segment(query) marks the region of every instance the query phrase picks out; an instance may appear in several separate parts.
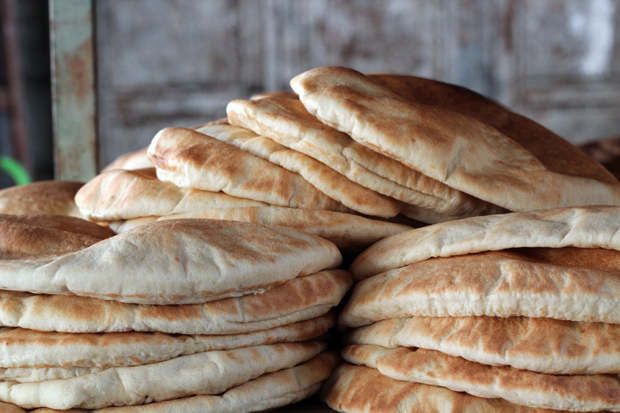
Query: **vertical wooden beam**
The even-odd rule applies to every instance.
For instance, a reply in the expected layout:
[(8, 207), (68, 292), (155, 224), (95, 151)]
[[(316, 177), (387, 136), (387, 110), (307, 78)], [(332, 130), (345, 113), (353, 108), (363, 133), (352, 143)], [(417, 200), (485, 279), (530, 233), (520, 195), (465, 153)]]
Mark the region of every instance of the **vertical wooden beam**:
[(17, 6), (16, 0), (0, 0), (0, 12), (5, 65), (7, 82), (8, 85), (4, 99), (0, 99), (0, 107), (4, 102), (6, 106), (5, 110), (9, 111), (13, 151), (12, 156), (22, 164), (28, 171), (32, 173), (32, 169), (30, 152), (24, 112), (24, 103), (23, 82), (21, 76), (21, 71), (18, 42), (18, 37), (16, 24)]
[(52, 69), (52, 90), (55, 152), (55, 178), (61, 180), (69, 180), (86, 181), (95, 176), (98, 170), (98, 155), (96, 89), (96, 80), (94, 0), (50, 0), (51, 61)]

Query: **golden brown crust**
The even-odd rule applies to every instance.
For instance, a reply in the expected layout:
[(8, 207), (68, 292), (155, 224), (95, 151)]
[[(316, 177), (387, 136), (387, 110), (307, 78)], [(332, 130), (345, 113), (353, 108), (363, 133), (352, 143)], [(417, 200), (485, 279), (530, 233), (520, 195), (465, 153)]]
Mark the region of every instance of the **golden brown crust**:
[(61, 215), (35, 213), (37, 214), (13, 215), (0, 214), (0, 260), (46, 259), (52, 257), (58, 257), (68, 253), (79, 251), (116, 234), (110, 229), (79, 218)]
[(616, 185), (617, 180), (603, 166), (589, 158), (585, 153), (545, 127), (530, 119), (510, 111), (499, 104), (481, 95), (462, 87), (429, 79), (411, 76), (387, 74), (377, 74), (368, 76), (377, 83), (409, 101), (425, 105), (439, 106), (462, 114), (485, 123), (501, 132), (521, 145), (529, 151), (545, 165), (549, 170), (565, 175), (589, 178)]
[(384, 376), (375, 369), (359, 366), (355, 366), (345, 363), (336, 370), (322, 388), (321, 397), (330, 407), (340, 412), (355, 413), (385, 413), (392, 412), (415, 413), (419, 412), (438, 413), (483, 413), (490, 412), (531, 413), (553, 412), (549, 410), (531, 408), (514, 404), (501, 399), (492, 399), (475, 397), (468, 394), (453, 391), (446, 388), (397, 380)]
[(149, 147), (149, 157), (158, 169), (158, 177), (182, 187), (190, 187), (215, 192), (222, 191), (230, 195), (264, 202), (275, 205), (315, 209), (346, 211), (344, 206), (316, 189), (299, 175), (259, 158), (231, 145), (193, 130), (181, 128), (166, 128), (158, 133)]
[(275, 97), (256, 100), (234, 100), (228, 104), (227, 111), (230, 123), (250, 129), (256, 133), (270, 138), (280, 144), (309, 156), (350, 179), (360, 185), (410, 205), (401, 207), (401, 212), (413, 218), (428, 222), (438, 222), (480, 214), (497, 212), (501, 210), (425, 176), (395, 160), (369, 149), (353, 140), (347, 135), (322, 123), (308, 112), (298, 99), (284, 99)]
[(197, 211), (204, 209), (259, 206), (268, 206), (263, 202), (230, 196), (222, 192), (213, 192), (190, 188), (181, 188), (169, 182), (164, 182), (157, 179), (155, 168), (151, 168), (132, 171), (122, 170), (112, 170), (98, 175), (82, 187), (75, 196), (76, 202), (83, 215), (95, 221), (114, 221), (154, 215), (159, 216)]
[(445, 317), (484, 316), (510, 317), (514, 316), (543, 317), (576, 321), (620, 323), (620, 271), (614, 271), (558, 265), (540, 261), (511, 251), (497, 251), (447, 258), (434, 258), (374, 276), (357, 284), (341, 315), (341, 323), (355, 327), (386, 319), (419, 316)]
[(228, 125), (209, 125), (197, 130), (200, 132), (232, 145), (269, 162), (301, 176), (315, 188), (354, 211), (371, 216), (380, 216), (386, 218), (396, 216), (402, 208), (402, 204), (394, 199), (390, 198), (356, 183), (328, 166), (303, 153), (288, 148), (267, 137), (258, 135), (250, 130), (236, 126)]
[(506, 318), (492, 317), (414, 317), (409, 318), (385, 320), (366, 327), (356, 329), (349, 333), (347, 344), (373, 344), (388, 348), (403, 347), (418, 347), (438, 351), (488, 365), (509, 365), (516, 368), (550, 374), (597, 374), (620, 373), (620, 324), (575, 322), (543, 318), (513, 317)]
[[(620, 183), (579, 151), (571, 149), (567, 152), (578, 154), (572, 160), (585, 164), (578, 168), (588, 176), (572, 176), (551, 170), (527, 148), (486, 123), (452, 110), (437, 106), (424, 105), (405, 99), (360, 73), (353, 70), (339, 67), (324, 67), (305, 72), (291, 80), (291, 84), (308, 110), (323, 122), (347, 133), (355, 140), (402, 163), (454, 188), (509, 210), (518, 211), (582, 205), (620, 205)], [(532, 145), (541, 153), (557, 144), (554, 137), (540, 146)], [(554, 161), (554, 167), (560, 170), (567, 168)], [(538, 131), (536, 136), (546, 136)], [(590, 178), (593, 173), (598, 178)]]
[(517, 404), (533, 407), (577, 411), (596, 411), (607, 410), (618, 411), (620, 407), (620, 381), (617, 375), (553, 375), (537, 373), (505, 366), (490, 366), (447, 355), (433, 350), (410, 348), (387, 349), (382, 347), (370, 345), (352, 345), (345, 348), (342, 354), (346, 361), (378, 369), (380, 373), (395, 379), (446, 387), (458, 391), (464, 391), (475, 396), (489, 398), (501, 398)]
[(43, 213), (74, 216), (75, 217), (82, 217), (74, 201), (75, 195), (84, 183), (79, 182), (61, 181), (41, 181), (25, 185), (12, 187), (0, 190), (0, 214), (12, 214)]

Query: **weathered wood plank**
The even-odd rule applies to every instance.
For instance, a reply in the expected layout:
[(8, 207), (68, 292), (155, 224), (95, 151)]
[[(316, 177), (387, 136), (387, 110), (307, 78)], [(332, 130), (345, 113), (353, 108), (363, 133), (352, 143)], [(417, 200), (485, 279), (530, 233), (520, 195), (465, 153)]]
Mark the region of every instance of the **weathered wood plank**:
[(425, 76), (460, 84), (498, 100), (515, 111), (529, 115), (575, 143), (590, 137), (620, 134), (620, 121), (613, 111), (620, 112), (619, 86), (620, 60), (620, 0), (440, 0), (433, 2), (422, 0), (211, 0), (207, 3), (188, 0), (107, 0), (97, 3), (99, 48), (101, 157), (104, 164), (120, 154), (146, 146), (159, 128), (173, 125), (190, 126), (222, 116), (227, 102), (256, 92), (288, 88), (290, 78), (305, 70), (322, 65), (344, 65), (366, 72), (387, 71)]
[(53, 80), (52, 85), (55, 150), (55, 179), (85, 181), (94, 177), (98, 170), (97, 159), (97, 136), (96, 121), (94, 20), (92, 0), (50, 0), (50, 6)]

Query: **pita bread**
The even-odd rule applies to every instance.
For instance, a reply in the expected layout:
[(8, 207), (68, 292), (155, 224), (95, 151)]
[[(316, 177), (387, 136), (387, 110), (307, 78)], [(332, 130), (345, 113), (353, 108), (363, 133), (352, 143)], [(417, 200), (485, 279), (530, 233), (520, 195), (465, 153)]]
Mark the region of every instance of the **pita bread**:
[(475, 396), (487, 398), (501, 398), (516, 404), (532, 407), (578, 411), (599, 411), (603, 410), (620, 411), (620, 381), (618, 375), (552, 375), (537, 373), (505, 366), (489, 366), (430, 350), (411, 348), (388, 349), (371, 345), (354, 345), (343, 348), (342, 357), (351, 364), (359, 364), (378, 369), (380, 373), (397, 380), (409, 381), (450, 388), (452, 390), (466, 392)]
[(147, 148), (142, 148), (142, 149), (122, 155), (117, 158), (111, 163), (102, 170), (102, 174), (117, 169), (126, 170), (138, 170), (148, 168), (152, 168), (153, 166), (147, 155)]
[(516, 368), (550, 374), (595, 374), (620, 373), (620, 324), (574, 322), (542, 318), (513, 317), (509, 318), (483, 317), (414, 317), (409, 318), (384, 320), (367, 327), (352, 330), (347, 339), (348, 344), (372, 344), (388, 348), (403, 347), (417, 347), (437, 351), (487, 365), (508, 365)]
[(582, 268), (541, 262), (513, 251), (502, 251), (447, 258), (434, 258), (372, 277), (357, 284), (340, 317), (340, 321), (346, 325), (356, 327), (391, 318), (401, 318), (413, 316), (449, 317), (480, 316), (509, 317), (516, 316), (539, 317), (588, 322), (620, 323), (620, 272), (607, 269)]
[(154, 138), (149, 147), (149, 157), (156, 167), (159, 179), (173, 183), (179, 187), (199, 189), (214, 192), (221, 191), (233, 196), (255, 200), (270, 204), (300, 208), (345, 211), (349, 210), (338, 202), (330, 198), (315, 188), (299, 175), (264, 160), (221, 141), (193, 130), (181, 128), (166, 128), (159, 132)]
[(81, 408), (94, 409), (116, 405), (136, 405), (178, 398), (196, 394), (217, 394), (268, 373), (295, 366), (312, 358), (326, 349), (326, 344), (322, 342), (306, 342), (277, 344), (230, 350), (205, 352), (176, 358), (158, 363), (129, 367), (115, 367), (96, 373), (69, 379), (27, 383), (0, 381), (0, 400), (26, 408), (46, 407), (58, 409)]
[(388, 236), (411, 229), (412, 227), (405, 225), (370, 219), (355, 215), (330, 211), (300, 209), (272, 206), (262, 207), (232, 208), (211, 209), (182, 214), (159, 217), (147, 217), (130, 220), (119, 223), (111, 223), (111, 228), (120, 233), (140, 225), (159, 220), (195, 218), (196, 219), (214, 219), (240, 221), (269, 226), (279, 226), (292, 228), (312, 234), (331, 241), (340, 249), (349, 252), (359, 252), (380, 240)]
[[(167, 413), (190, 412), (206, 412), (211, 413), (263, 411), (296, 402), (310, 396), (318, 391), (321, 382), (326, 379), (338, 363), (340, 359), (337, 353), (332, 351), (322, 353), (308, 361), (295, 367), (264, 375), (227, 391), (220, 395), (201, 395), (138, 406), (116, 407), (105, 408), (95, 411), (101, 413)], [(37, 409), (33, 413), (48, 413), (57, 410)], [(82, 410), (68, 410), (72, 413), (82, 412)]]
[(330, 407), (340, 412), (357, 413), (396, 412), (425, 412), (442, 413), (446, 412), (463, 413), (520, 413), (541, 412), (554, 413), (549, 410), (531, 408), (514, 404), (501, 399), (491, 399), (476, 397), (466, 393), (456, 392), (446, 388), (417, 383), (396, 380), (383, 375), (375, 369), (360, 366), (356, 366), (345, 363), (336, 369), (334, 373), (322, 388), (321, 397)]
[(40, 259), (46, 257), (51, 259), (89, 247), (114, 234), (110, 229), (101, 227), (96, 224), (78, 218), (49, 214), (29, 214), (25, 215), (0, 215), (0, 260), (17, 260)]
[(582, 176), (610, 183), (615, 182), (611, 173), (598, 162), (593, 162), (585, 152), (569, 143), (559, 136), (533, 120), (510, 111), (499, 104), (481, 95), (462, 87), (419, 77), (384, 74), (369, 75), (373, 81), (411, 102), (424, 105), (432, 105), (448, 109), (478, 120), (494, 128), (520, 144), (544, 164), (546, 168), (557, 173), (577, 177)]
[(199, 303), (261, 291), (290, 279), (340, 265), (342, 258), (336, 246), (326, 240), (287, 228), (258, 226), (241, 222), (191, 219), (156, 222), (99, 242), (88, 248), (56, 258), (36, 260), (0, 260), (0, 289), (59, 294), (73, 294), (139, 304), (180, 304)]
[[(306, 109), (324, 123), (348, 134), (355, 140), (416, 170), (451, 187), (501, 207), (515, 211), (586, 205), (620, 205), (620, 184), (611, 174), (602, 172), (600, 165), (584, 156), (561, 161), (567, 166), (563, 168), (552, 168), (519, 143), (483, 122), (439, 106), (422, 105), (403, 98), (356, 71), (338, 67), (325, 67), (308, 71), (291, 80), (292, 89), (298, 94)], [(538, 143), (544, 152), (555, 150), (558, 139)], [(579, 165), (574, 169), (570, 168), (574, 161)], [(575, 150), (561, 151), (570, 155)], [(570, 146), (569, 142), (562, 142), (564, 146)]]
[(259, 206), (269, 205), (262, 202), (234, 197), (221, 192), (212, 192), (189, 188), (180, 188), (171, 183), (158, 180), (156, 174), (155, 167), (136, 171), (114, 170), (98, 175), (82, 187), (76, 196), (76, 202), (82, 214), (89, 219), (97, 221), (116, 221), (154, 215), (159, 216), (199, 211), (204, 209)]
[(412, 169), (408, 168), (399, 162), (373, 151), (354, 141), (348, 135), (325, 125), (308, 113), (301, 102), (297, 99), (277, 98), (265, 98), (257, 100), (234, 100), (227, 105), (228, 118), (231, 124), (244, 127), (258, 134), (272, 139), (278, 143), (315, 159), (340, 173), (360, 185), (387, 196), (409, 204), (401, 207), (402, 214), (421, 221), (433, 223), (476, 215), (501, 212), (502, 209), (455, 190)]
[(5, 403), (0, 403), (0, 410), (4, 413), (25, 413), (25, 411), (19, 407), (17, 406)]
[(73, 333), (115, 332), (138, 331), (146, 332), (157, 331), (173, 334), (237, 334), (263, 330), (317, 317), (326, 313), (340, 302), (352, 283), (350, 275), (344, 270), (332, 270), (296, 278), (269, 289), (260, 294), (252, 294), (193, 305), (151, 305), (129, 304), (111, 300), (103, 300), (87, 297), (56, 295), (38, 295), (0, 290), (0, 325), (25, 328), (42, 331), (55, 331)]
[(302, 176), (306, 181), (325, 194), (353, 210), (363, 214), (388, 218), (398, 215), (403, 206), (399, 202), (360, 185), (350, 180), (345, 176), (320, 162), (300, 152), (289, 149), (264, 136), (260, 136), (247, 129), (229, 125), (212, 125), (208, 124), (197, 131), (237, 147), (249, 153)]
[(25, 185), (12, 187), (0, 190), (0, 214), (13, 214), (18, 215), (32, 213), (43, 213), (72, 216), (81, 218), (82, 217), (75, 203), (74, 198), (76, 193), (84, 183), (79, 182), (61, 181), (41, 181)]
[(0, 328), (0, 347), (4, 350), (0, 354), (0, 365), (6, 378), (10, 370), (20, 369), (83, 368), (97, 368), (102, 369), (147, 364), (167, 360), (175, 357), (207, 351), (223, 350), (284, 342), (293, 342), (309, 340), (320, 336), (335, 324), (335, 313), (331, 311), (320, 317), (268, 329), (242, 334), (208, 335), (175, 335), (160, 333), (148, 333), (134, 332), (98, 334), (94, 333), (67, 333), (45, 332), (16, 328)]
[(23, 224), (31, 226), (39, 227), (84, 235), (102, 240), (112, 237), (116, 234), (107, 227), (96, 224), (83, 219), (68, 216), (43, 213), (27, 213), (29, 214), (16, 215), (0, 214), (0, 221), (6, 221)]
[(514, 248), (544, 247), (549, 248), (575, 247), (586, 248), (603, 248), (613, 250), (620, 250), (620, 233), (617, 226), (620, 221), (620, 208), (601, 206), (597, 207), (564, 208), (472, 218), (429, 226), (394, 235), (379, 242), (360, 254), (349, 268), (357, 281), (386, 271), (422, 261), (434, 257), (448, 257), (473, 253)]
[[(277, 328), (239, 335), (201, 336), (169, 336), (162, 338), (162, 334), (158, 334), (160, 343), (166, 340), (161, 347), (157, 347), (153, 339), (145, 333), (113, 333), (99, 334), (100, 337), (110, 335), (117, 336), (109, 339), (110, 347), (96, 348), (92, 346), (87, 349), (80, 348), (75, 342), (97, 341), (101, 343), (107, 340), (94, 338), (94, 334), (55, 333), (65, 336), (58, 348), (59, 353), (69, 352), (73, 348), (90, 352), (96, 360), (109, 359), (109, 364), (85, 367), (65, 362), (63, 366), (55, 365), (45, 366), (0, 368), (0, 381), (34, 382), (67, 379), (97, 373), (113, 367), (126, 367), (149, 364), (169, 360), (177, 357), (209, 351), (229, 350), (270, 344), (298, 342), (316, 338), (327, 331), (330, 326), (327, 322), (336, 320), (332, 313), (322, 317)], [(30, 338), (40, 339), (53, 333), (43, 333)], [(80, 364), (87, 364), (85, 359), (76, 360), (76, 354), (71, 357)], [(38, 343), (29, 343), (31, 348), (39, 349)], [(65, 337), (70, 335), (77, 336), (86, 335), (92, 337)], [(60, 360), (58, 355), (52, 355), (51, 359)], [(130, 350), (126, 355), (121, 350)], [(154, 351), (155, 355), (149, 354), (149, 351)], [(171, 344), (177, 344), (173, 349)], [(135, 342), (128, 343), (135, 338)], [(172, 350), (170, 354), (165, 351)]]

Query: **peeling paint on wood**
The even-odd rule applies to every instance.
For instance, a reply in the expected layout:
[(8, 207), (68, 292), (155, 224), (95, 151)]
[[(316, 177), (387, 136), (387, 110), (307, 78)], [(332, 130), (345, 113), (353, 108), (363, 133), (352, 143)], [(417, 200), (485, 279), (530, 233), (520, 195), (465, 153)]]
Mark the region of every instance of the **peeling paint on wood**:
[(254, 92), (287, 88), (290, 77), (310, 68), (325, 65), (344, 65), (366, 72), (389, 71), (429, 77), (462, 85), (491, 97), (516, 111), (532, 117), (575, 143), (596, 137), (620, 135), (620, 27), (620, 0), (384, 0), (212, 0), (205, 2), (190, 0), (106, 0), (97, 3), (99, 51), (101, 156), (104, 165), (120, 154), (146, 146), (161, 127), (174, 125), (192, 126), (223, 116), (226, 104), (234, 98), (246, 98)]
[(52, 48), (52, 77), (55, 154), (55, 178), (63, 180), (87, 181), (96, 175), (98, 168), (97, 153), (95, 71), (94, 21), (92, 0), (50, 0), (50, 9)]

